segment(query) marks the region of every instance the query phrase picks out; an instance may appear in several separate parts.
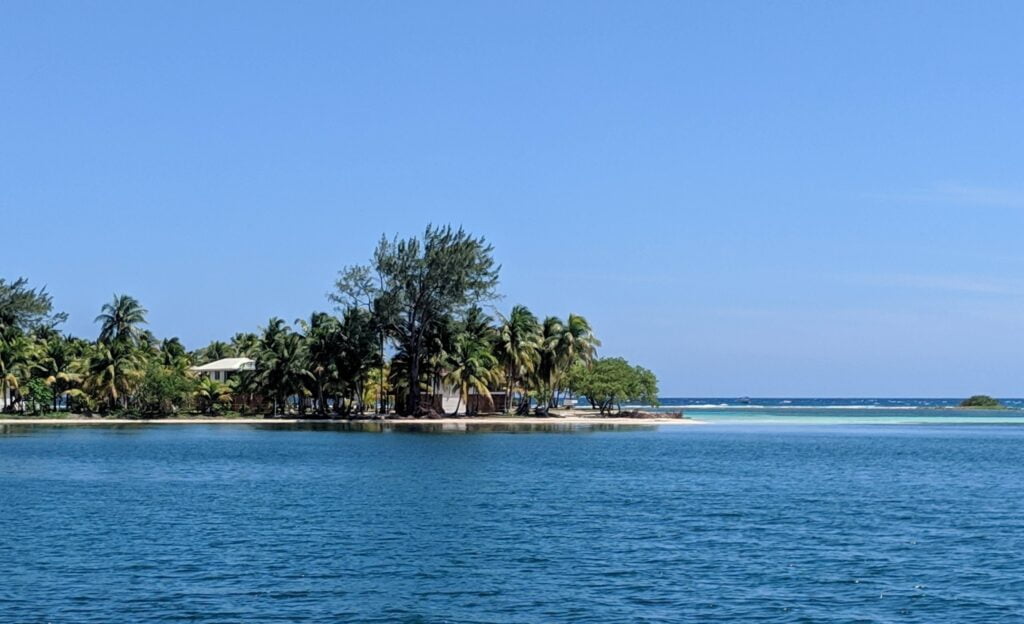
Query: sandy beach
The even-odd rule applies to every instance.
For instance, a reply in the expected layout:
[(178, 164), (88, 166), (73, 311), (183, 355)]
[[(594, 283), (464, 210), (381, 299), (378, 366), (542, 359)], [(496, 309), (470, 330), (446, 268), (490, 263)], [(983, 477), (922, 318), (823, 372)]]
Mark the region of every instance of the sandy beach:
[(175, 418), (141, 419), (71, 417), (65, 418), (0, 418), (0, 425), (63, 425), (67, 426), (129, 424), (180, 425), (185, 424), (220, 425), (291, 424), (329, 423), (341, 424), (360, 423), (379, 423), (396, 426), (419, 425), (485, 425), (489, 424), (508, 425), (694, 425), (705, 423), (687, 418), (627, 418), (584, 416), (526, 417), (502, 416), (476, 416), (472, 417), (429, 419), (399, 418), (389, 418), (385, 420), (361, 419), (307, 419), (285, 418)]

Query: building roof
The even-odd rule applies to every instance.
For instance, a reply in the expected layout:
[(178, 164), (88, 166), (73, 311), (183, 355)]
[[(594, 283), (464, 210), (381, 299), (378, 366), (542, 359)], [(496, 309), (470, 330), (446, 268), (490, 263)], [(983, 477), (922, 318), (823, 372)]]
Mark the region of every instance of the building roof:
[(255, 362), (253, 359), (241, 357), (243, 358), (225, 358), (199, 366), (191, 367), (191, 370), (199, 372), (218, 371), (254, 370), (255, 366)]

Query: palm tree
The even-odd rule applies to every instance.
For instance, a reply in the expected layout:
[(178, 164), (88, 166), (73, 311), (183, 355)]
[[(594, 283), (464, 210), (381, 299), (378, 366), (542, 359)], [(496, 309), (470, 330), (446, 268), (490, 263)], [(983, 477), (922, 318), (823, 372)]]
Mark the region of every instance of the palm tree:
[(564, 382), (570, 370), (578, 363), (588, 367), (593, 360), (601, 343), (595, 336), (589, 323), (585, 318), (579, 315), (569, 314), (567, 321), (562, 327), (557, 339), (554, 344), (556, 376), (557, 384), (552, 387), (552, 392), (561, 391), (565, 386)]
[(272, 317), (268, 322), (267, 326), (263, 329), (259, 338), (258, 353), (263, 351), (270, 345), (275, 344), (280, 337), (286, 334), (290, 331), (284, 320), (277, 317)]
[[(525, 305), (515, 305), (507, 318), (503, 318), (498, 330), (497, 356), (504, 369), (506, 385), (506, 411), (511, 411), (513, 394), (517, 382), (525, 385), (525, 381), (536, 369), (540, 361), (541, 353), (541, 329), (537, 319)], [(526, 400), (526, 390), (524, 386), (522, 399)]]
[(443, 318), (432, 324), (428, 329), (423, 340), (424, 345), (419, 377), (426, 382), (424, 390), (432, 396), (439, 394), (447, 371), (450, 366), (449, 358), (454, 349), (454, 344), (457, 336), (461, 333), (461, 329), (453, 318)]
[(469, 412), (469, 394), (471, 390), (490, 399), (491, 395), (489, 390), (491, 383), (500, 383), (501, 375), (498, 361), (486, 340), (465, 331), (456, 337), (452, 351), (447, 357), (449, 368), (444, 379), (459, 389), (459, 398), (455, 411), (456, 415), (464, 400)]
[(53, 389), (53, 412), (57, 411), (59, 398), (74, 387), (82, 379), (78, 371), (78, 356), (82, 352), (75, 339), (54, 334), (50, 336), (42, 345), (39, 361), (36, 365), (36, 369), (41, 375), (45, 383)]
[(154, 355), (158, 352), (161, 343), (149, 329), (140, 329), (137, 336), (137, 346), (142, 350)]
[(474, 305), (469, 308), (458, 325), (460, 332), (470, 335), (475, 339), (481, 340), (491, 343), (496, 339), (496, 332), (493, 322), (493, 318), (486, 314), (481, 307)]
[(540, 339), (540, 358), (533, 376), (537, 390), (539, 404), (545, 408), (554, 406), (555, 392), (557, 381), (559, 363), (559, 352), (558, 345), (564, 332), (564, 324), (562, 320), (553, 316), (548, 316), (543, 322)]
[(242, 370), (235, 374), (230, 376), (227, 383), (234, 397), (241, 397), (243, 411), (250, 409), (257, 395), (260, 390), (259, 377), (256, 371), (250, 370)]
[(336, 363), (341, 354), (342, 348), (341, 326), (337, 319), (329, 314), (320, 312), (312, 314), (309, 321), (300, 320), (296, 321), (304, 333), (305, 347), (308, 363), (309, 380), (316, 402), (316, 410), (319, 415), (326, 415), (326, 389), (329, 382), (338, 375)]
[(0, 400), (6, 399), (10, 390), (13, 401), (3, 407), (8, 410), (12, 409), (19, 399), (17, 392), (30, 378), (38, 351), (38, 347), (34, 341), (27, 336), (15, 330), (11, 330), (0, 334)]
[(127, 409), (131, 394), (143, 373), (141, 363), (137, 353), (131, 346), (116, 341), (111, 344), (99, 343), (95, 346), (86, 363), (85, 389), (100, 401), (106, 403), (110, 410), (119, 407)]
[(261, 385), (269, 392), (274, 401), (275, 413), (279, 405), (284, 405), (289, 396), (298, 395), (300, 399), (299, 405), (300, 413), (304, 411), (303, 390), (303, 381), (310, 376), (306, 366), (304, 343), (300, 335), (290, 331), (280, 318), (272, 318), (263, 332), (258, 360), (258, 374)]
[(204, 376), (197, 384), (194, 394), (202, 407), (202, 411), (212, 414), (217, 406), (231, 401), (232, 396), (232, 392), (230, 387), (222, 383)]
[(255, 358), (258, 353), (260, 344), (260, 340), (257, 334), (250, 332), (239, 332), (234, 335), (229, 344), (238, 357), (242, 357)]
[[(387, 368), (388, 372), (387, 384), (391, 389), (396, 402), (395, 409), (401, 414), (410, 415), (416, 414), (405, 414), (406, 404), (402, 402), (401, 397), (406, 396), (411, 392), (410, 384), (410, 357), (400, 346), (393, 355)], [(428, 367), (420, 367), (417, 383), (417, 390), (422, 393), (434, 391), (433, 385), (434, 379), (433, 371)]]
[(189, 361), (188, 355), (184, 346), (177, 337), (161, 340), (159, 347), (159, 360), (162, 365), (178, 369), (182, 369), (187, 368)]
[(565, 383), (569, 373), (576, 364), (588, 366), (595, 356), (597, 348), (601, 343), (594, 335), (590, 326), (584, 317), (570, 313), (566, 323), (556, 317), (549, 317), (544, 321), (541, 339), (541, 358), (535, 377), (540, 387), (543, 400), (549, 407), (557, 407), (560, 391), (565, 388)]
[(235, 350), (227, 343), (215, 340), (208, 345), (198, 351), (195, 355), (198, 362), (205, 363), (216, 361), (222, 359), (236, 356)]
[(596, 355), (597, 349), (601, 344), (594, 334), (589, 322), (582, 315), (569, 314), (562, 339), (566, 359), (573, 361), (581, 361), (585, 363), (590, 363)]
[(386, 362), (383, 366), (370, 368), (367, 372), (367, 376), (362, 394), (362, 400), (364, 404), (371, 404), (378, 401), (378, 411), (386, 414), (387, 408), (386, 399), (381, 397), (387, 397), (391, 389), (389, 382), (389, 370)]
[(385, 343), (388, 336), (397, 326), (398, 315), (395, 298), (392, 293), (378, 291), (369, 307), (373, 328), (376, 335), (378, 378), (381, 382), (377, 386), (378, 392), (376, 410), (384, 418), (389, 411), (388, 382), (391, 372), (388, 368), (385, 356)]
[(108, 344), (125, 340), (133, 344), (137, 342), (141, 335), (139, 325), (147, 323), (145, 316), (147, 312), (135, 298), (127, 295), (115, 295), (113, 301), (104, 305), (100, 313), (94, 321), (102, 324), (98, 342)]
[(351, 406), (359, 413), (364, 413), (367, 403), (363, 389), (366, 385), (372, 369), (380, 364), (381, 357), (377, 340), (377, 325), (372, 313), (362, 308), (351, 307), (344, 311), (338, 331), (339, 341), (336, 357), (334, 361), (337, 388), (351, 398)]

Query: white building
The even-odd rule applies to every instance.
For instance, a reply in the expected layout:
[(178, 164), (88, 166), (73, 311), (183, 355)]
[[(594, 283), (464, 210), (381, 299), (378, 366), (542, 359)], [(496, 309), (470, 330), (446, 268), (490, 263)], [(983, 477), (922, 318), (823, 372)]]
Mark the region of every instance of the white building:
[(190, 368), (194, 372), (209, 377), (212, 381), (224, 382), (228, 379), (229, 375), (242, 371), (247, 371), (255, 370), (255, 361), (251, 358), (225, 358), (199, 366)]

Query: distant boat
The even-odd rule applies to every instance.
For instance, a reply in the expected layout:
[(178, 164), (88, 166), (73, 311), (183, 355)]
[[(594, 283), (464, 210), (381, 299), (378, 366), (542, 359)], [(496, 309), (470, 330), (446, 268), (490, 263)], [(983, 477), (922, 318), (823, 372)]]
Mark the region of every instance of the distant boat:
[(738, 399), (738, 402), (742, 404), (750, 404), (752, 400), (748, 397), (742, 397)]

